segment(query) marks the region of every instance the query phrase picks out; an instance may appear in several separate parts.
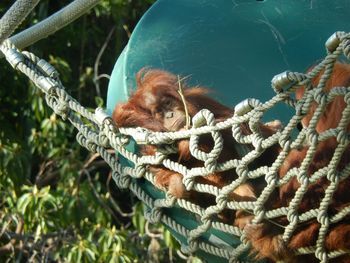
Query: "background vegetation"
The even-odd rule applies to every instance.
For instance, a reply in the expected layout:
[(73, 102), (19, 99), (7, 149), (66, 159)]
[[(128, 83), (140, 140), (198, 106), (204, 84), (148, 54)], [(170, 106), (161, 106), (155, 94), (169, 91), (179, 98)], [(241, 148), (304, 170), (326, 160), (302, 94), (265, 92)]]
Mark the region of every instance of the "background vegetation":
[[(92, 155), (75, 142), (75, 130), (51, 111), (45, 104), (41, 93), (23, 76), (15, 72), (4, 59), (0, 64), (0, 258), (0, 262), (176, 262), (194, 259), (185, 258), (178, 252), (178, 245), (161, 226), (149, 226), (144, 219), (141, 204), (127, 192), (122, 192), (116, 188), (111, 180), (110, 170), (98, 155)], [(57, 68), (69, 93), (85, 106), (93, 108), (105, 105), (108, 80), (107, 75), (111, 72), (116, 59), (128, 40), (129, 36), (138, 20), (154, 0), (102, 0), (99, 5), (81, 18), (60, 31), (28, 48), (32, 52), (48, 61)], [(20, 28), (26, 28), (40, 21), (72, 1), (68, 0), (53, 1), (42, 0)], [(0, 15), (4, 14), (14, 1), (2, 0), (0, 4)], [(104, 44), (107, 48), (102, 52)]]

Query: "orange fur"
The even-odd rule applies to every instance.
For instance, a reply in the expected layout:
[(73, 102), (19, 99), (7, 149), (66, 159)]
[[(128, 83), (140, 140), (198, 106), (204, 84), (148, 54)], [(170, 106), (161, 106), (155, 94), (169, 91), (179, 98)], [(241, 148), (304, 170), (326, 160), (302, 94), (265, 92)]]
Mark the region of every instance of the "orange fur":
[[(316, 258), (312, 255), (295, 257), (292, 252), (299, 248), (309, 246), (314, 246), (318, 236), (320, 225), (316, 220), (311, 220), (300, 225), (293, 234), (288, 244), (283, 243), (281, 237), (283, 229), (268, 222), (264, 222), (258, 225), (248, 225), (246, 229), (248, 233), (248, 238), (252, 243), (253, 250), (259, 258), (268, 258), (274, 260), (284, 260), (288, 262), (317, 262)], [(326, 237), (325, 244), (327, 251), (350, 248), (350, 218), (348, 216), (339, 223), (332, 224)], [(316, 132), (321, 133), (331, 128), (337, 127), (346, 104), (343, 96), (337, 96), (332, 102), (328, 104), (316, 125)], [(329, 184), (327, 178), (323, 177), (309, 186), (298, 208), (298, 213), (300, 214), (319, 207), (320, 203)], [(328, 165), (338, 144), (335, 138), (330, 138), (319, 143), (307, 172), (310, 175), (322, 168)], [(350, 196), (348, 192), (350, 188), (350, 178), (346, 178), (339, 183), (327, 212), (330, 217), (338, 212), (345, 206), (350, 205)], [(350, 65), (336, 63), (333, 70), (333, 75), (327, 82), (324, 92), (329, 92), (333, 87), (349, 86), (350, 82)], [(281, 186), (279, 190), (279, 199), (272, 202), (271, 208), (284, 207), (288, 206), (300, 185), (294, 176), (289, 182)], [(290, 152), (280, 169), (279, 176), (284, 177), (289, 170), (295, 167), (300, 167), (302, 162), (308, 151), (308, 146), (299, 150), (295, 149)], [(350, 160), (350, 147), (348, 147), (343, 154), (337, 166), (337, 171), (342, 171)], [(309, 111), (302, 120), (302, 125), (307, 128), (314, 113), (317, 105), (314, 101)], [(350, 262), (350, 255), (345, 255), (330, 261), (335, 262)], [(301, 99), (305, 91), (305, 87), (296, 90), (296, 98)], [(286, 218), (281, 218), (276, 220), (283, 225), (288, 223)], [(320, 79), (320, 75), (312, 82), (313, 86), (317, 85)], [(350, 132), (350, 123), (346, 129)]]
[[(141, 70), (137, 75), (137, 89), (127, 102), (122, 104), (117, 105), (113, 113), (113, 119), (119, 127), (136, 127), (140, 126), (151, 130), (160, 132), (184, 129), (184, 106), (178, 91), (179, 88), (178, 77), (170, 73), (159, 70)], [(204, 193), (192, 191), (187, 191), (182, 183), (183, 175), (167, 169), (160, 165), (158, 166), (151, 166), (150, 171), (155, 175), (155, 185), (162, 190), (167, 191), (178, 198), (185, 198), (195, 203), (205, 207), (215, 204), (215, 196)], [(191, 118), (202, 109), (209, 109), (214, 115), (217, 121), (221, 121), (233, 116), (234, 110), (223, 105), (208, 96), (208, 90), (201, 87), (187, 87), (181, 83), (189, 114)], [(237, 176), (234, 169), (222, 172), (215, 172), (206, 176), (200, 176), (195, 178), (196, 183), (213, 185), (221, 188), (235, 180)], [(203, 162), (192, 157), (189, 150), (189, 140), (185, 139), (177, 142), (178, 153), (170, 155), (170, 158), (184, 165), (189, 168), (199, 167), (203, 166)], [(220, 163), (233, 159), (242, 158), (236, 151), (236, 143), (233, 138), (231, 129), (221, 130), (224, 143), (223, 149), (217, 160)], [(255, 200), (256, 195), (263, 187), (254, 186), (247, 182), (233, 191), (231, 198), (238, 201), (245, 200)], [(272, 147), (256, 160), (252, 166), (269, 165), (272, 163), (277, 152), (277, 147)], [(202, 135), (199, 140), (199, 149), (205, 152), (209, 152), (215, 144), (210, 135)], [(273, 134), (279, 128), (277, 123), (269, 126), (260, 124), (260, 128), (263, 136), (267, 137)], [(147, 145), (141, 148), (143, 154), (154, 155), (157, 146)], [(173, 116), (182, 112), (170, 126), (165, 116)], [(246, 135), (250, 133), (248, 125), (241, 125), (242, 131)], [(245, 217), (242, 222), (237, 223), (243, 227), (248, 220)], [(261, 185), (263, 182), (256, 180), (256, 185)], [(224, 221), (232, 223), (232, 219), (227, 218)]]

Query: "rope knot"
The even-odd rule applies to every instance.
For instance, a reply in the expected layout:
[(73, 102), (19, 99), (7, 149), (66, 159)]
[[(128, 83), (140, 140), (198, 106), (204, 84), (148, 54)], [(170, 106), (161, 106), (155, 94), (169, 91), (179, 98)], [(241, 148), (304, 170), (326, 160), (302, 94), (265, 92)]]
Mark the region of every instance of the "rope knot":
[(314, 100), (319, 104), (325, 105), (327, 102), (327, 94), (325, 94), (325, 92), (320, 88), (316, 88), (314, 91)]
[(217, 207), (218, 207), (220, 211), (221, 211), (226, 208), (228, 200), (228, 194), (219, 194), (216, 198)]
[(158, 151), (160, 149), (157, 149), (157, 151), (155, 155), (154, 156), (154, 160), (155, 164), (161, 164), (167, 156), (167, 153), (166, 152), (162, 152)]
[(194, 178), (192, 177), (184, 176), (183, 180), (183, 184), (184, 184), (186, 190), (189, 191), (193, 188), (194, 184)]
[(258, 152), (262, 152), (263, 149), (262, 144), (264, 140), (261, 136), (257, 135), (253, 137), (252, 143), (255, 148), (256, 151)]
[(269, 172), (265, 175), (265, 179), (267, 183), (267, 184), (273, 186), (271, 185), (276, 185), (278, 182), (278, 177), (277, 172)]
[(63, 120), (66, 120), (67, 118), (68, 113), (69, 109), (69, 106), (67, 101), (59, 99), (57, 102), (57, 104), (54, 108), (54, 111), (56, 114), (61, 116)]
[(297, 116), (299, 116), (303, 115), (303, 107), (302, 103), (299, 102), (301, 101), (296, 101), (295, 108), (295, 112)]
[(303, 185), (307, 186), (309, 183), (309, 175), (308, 177), (307, 173), (303, 172), (299, 172), (301, 170), (297, 168), (298, 173), (297, 173), (296, 177), (297, 175), (297, 179), (300, 184)]
[(347, 102), (345, 103), (349, 105), (350, 103), (350, 93), (348, 88), (347, 91), (345, 95), (344, 96), (344, 101)]
[(88, 150), (92, 152), (96, 152), (97, 148), (97, 145), (92, 141), (88, 139), (86, 141), (86, 146)]
[[(160, 222), (162, 216), (162, 212), (161, 208), (157, 207), (153, 207), (155, 208), (151, 209), (150, 213), (147, 213), (147, 218), (150, 223), (155, 224)], [(145, 215), (146, 217), (146, 212)]]
[(118, 187), (118, 188), (123, 189), (128, 189), (130, 185), (131, 181), (131, 179), (130, 177), (126, 175), (122, 175), (117, 172), (118, 171), (113, 171), (112, 176), (112, 177), (114, 181)]
[(317, 143), (319, 140), (319, 135), (316, 130), (314, 130), (307, 128), (307, 134), (306, 132), (307, 140), (309, 143), (309, 145), (313, 145)]
[(346, 59), (350, 59), (350, 34), (346, 34), (343, 38), (342, 41), (343, 51), (344, 55), (348, 58)]
[(137, 164), (133, 170), (134, 171), (133, 174), (134, 177), (139, 178), (143, 177), (146, 171), (146, 168), (144, 164)]
[(188, 250), (189, 248), (189, 253), (193, 253), (197, 251), (199, 247), (199, 242), (195, 239), (190, 237), (189, 239), (189, 243)]
[(331, 169), (327, 172), (327, 178), (330, 182), (337, 183), (339, 182), (339, 178), (340, 174), (338, 171)]
[(297, 213), (295, 212), (297, 211), (289, 210), (288, 209), (287, 218), (290, 223), (298, 223), (299, 219), (299, 217)]
[(349, 139), (348, 138), (348, 132), (343, 130), (340, 130), (342, 131), (338, 131), (340, 132), (338, 133), (336, 138), (338, 143), (342, 145), (346, 145), (344, 144), (348, 143)]
[(327, 212), (328, 211), (321, 211), (323, 210), (319, 211), (318, 215), (317, 216), (317, 220), (320, 224), (325, 225), (327, 225), (328, 227), (329, 223), (329, 218)]
[(321, 261), (319, 262), (326, 262), (328, 261), (327, 252), (323, 249), (325, 248), (319, 247), (317, 247), (315, 252), (315, 256)]
[(100, 132), (98, 135), (98, 142), (100, 146), (107, 148), (111, 145), (109, 145), (109, 140), (107, 136), (104, 134)]

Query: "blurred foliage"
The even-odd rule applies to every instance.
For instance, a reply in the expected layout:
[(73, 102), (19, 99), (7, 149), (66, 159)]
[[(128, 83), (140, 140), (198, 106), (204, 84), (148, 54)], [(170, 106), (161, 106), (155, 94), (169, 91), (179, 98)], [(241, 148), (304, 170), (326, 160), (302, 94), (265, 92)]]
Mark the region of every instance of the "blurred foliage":
[[(41, 93), (23, 76), (15, 71), (3, 60), (0, 66), (1, 87), (0, 92), (0, 262), (182, 262), (186, 260), (178, 251), (179, 245), (162, 226), (149, 226), (143, 217), (142, 204), (127, 192), (122, 192), (114, 186), (109, 169), (99, 156), (92, 154), (81, 148), (75, 140), (75, 132), (70, 124), (65, 122), (47, 107)], [(58, 69), (61, 78), (69, 93), (85, 106), (92, 108), (103, 106), (107, 90), (108, 78), (95, 79), (97, 67), (99, 74), (110, 74), (116, 59), (126, 44), (130, 35), (138, 20), (154, 0), (102, 0), (97, 7), (60, 31), (28, 48), (32, 52), (48, 61)], [(68, 0), (54, 1), (42, 0), (17, 31), (26, 28), (40, 21), (72, 1)], [(0, 4), (0, 16), (10, 7), (13, 1), (2, 0)], [(105, 42), (108, 47), (98, 61), (98, 54)], [(111, 31), (113, 36), (107, 42), (107, 36)]]

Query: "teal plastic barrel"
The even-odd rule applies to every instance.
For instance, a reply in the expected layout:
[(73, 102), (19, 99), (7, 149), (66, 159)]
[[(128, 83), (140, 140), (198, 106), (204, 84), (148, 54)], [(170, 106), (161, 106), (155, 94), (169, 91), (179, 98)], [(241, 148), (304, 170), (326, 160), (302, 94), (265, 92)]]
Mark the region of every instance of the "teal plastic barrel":
[[(115, 65), (109, 85), (107, 103), (108, 112), (111, 113), (116, 103), (127, 100), (130, 93), (135, 86), (135, 73), (144, 67), (160, 68), (184, 76), (190, 76), (190, 84), (205, 86), (214, 90), (214, 96), (226, 105), (234, 107), (238, 102), (251, 97), (265, 101), (274, 95), (271, 85), (272, 76), (287, 70), (302, 72), (326, 55), (324, 43), (335, 31), (350, 31), (350, 0), (308, 0), (292, 1), (270, 0), (261, 1), (249, 0), (158, 0), (145, 14), (136, 27), (127, 45)], [(236, 246), (239, 240), (218, 231), (211, 231), (205, 239), (219, 240), (225, 245)], [(269, 112), (267, 118), (287, 121), (292, 114), (292, 110), (282, 104), (272, 112)], [(168, 210), (172, 217), (190, 230), (198, 225), (193, 217), (181, 215), (174, 210)], [(149, 184), (140, 181), (144, 188), (155, 197), (163, 194), (153, 189)], [(209, 262), (220, 262), (219, 258), (213, 258), (203, 254)], [(175, 234), (178, 239), (185, 243), (185, 238)]]

